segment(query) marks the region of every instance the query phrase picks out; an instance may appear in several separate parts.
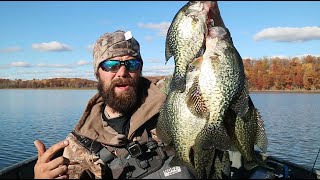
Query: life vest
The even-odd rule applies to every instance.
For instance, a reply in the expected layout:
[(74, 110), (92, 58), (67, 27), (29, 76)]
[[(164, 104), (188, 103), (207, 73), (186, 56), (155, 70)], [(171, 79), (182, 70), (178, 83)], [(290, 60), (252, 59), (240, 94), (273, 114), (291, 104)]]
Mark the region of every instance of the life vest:
[[(129, 143), (126, 147), (119, 149), (121, 153), (116, 155), (108, 149), (108, 147), (98, 142), (92, 140), (83, 136), (79, 136), (73, 130), (72, 134), (77, 138), (78, 142), (90, 152), (97, 156), (104, 162), (105, 166), (103, 169), (103, 173), (105, 177), (116, 179), (140, 179), (144, 178), (151, 179), (195, 179), (191, 172), (184, 166), (180, 166), (170, 167), (169, 163), (172, 159), (174, 155), (173, 153), (163, 151), (163, 143), (159, 143), (152, 139), (148, 134), (146, 130), (144, 130), (139, 141), (133, 141)], [(90, 178), (90, 172), (88, 172)]]

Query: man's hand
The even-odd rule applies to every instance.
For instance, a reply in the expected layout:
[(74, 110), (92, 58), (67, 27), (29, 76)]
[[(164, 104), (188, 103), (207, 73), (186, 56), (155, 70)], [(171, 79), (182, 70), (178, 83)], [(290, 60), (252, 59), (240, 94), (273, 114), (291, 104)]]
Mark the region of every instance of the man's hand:
[(68, 166), (70, 162), (67, 158), (62, 157), (58, 157), (53, 160), (50, 159), (60, 150), (67, 146), (68, 146), (69, 142), (66, 140), (60, 142), (56, 144), (55, 144), (47, 150), (46, 149), (45, 145), (39, 140), (35, 140), (34, 143), (37, 149), (38, 153), (38, 159), (34, 167), (34, 178), (37, 179), (54, 179), (52, 178), (61, 179), (67, 179), (68, 177), (67, 173), (68, 171)]

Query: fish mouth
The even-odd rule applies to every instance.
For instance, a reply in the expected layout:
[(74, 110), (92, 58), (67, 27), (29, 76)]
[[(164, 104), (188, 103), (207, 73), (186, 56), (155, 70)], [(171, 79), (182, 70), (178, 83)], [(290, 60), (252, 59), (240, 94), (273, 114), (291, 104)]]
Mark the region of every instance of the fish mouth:
[(208, 27), (215, 26), (220, 26), (226, 28), (220, 13), (217, 1), (213, 2), (212, 2), (207, 15), (207, 23)]

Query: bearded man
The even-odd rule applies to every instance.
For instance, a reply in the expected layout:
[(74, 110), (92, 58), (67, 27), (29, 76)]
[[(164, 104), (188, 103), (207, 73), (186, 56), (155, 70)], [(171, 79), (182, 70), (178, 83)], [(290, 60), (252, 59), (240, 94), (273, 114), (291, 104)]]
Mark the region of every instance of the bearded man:
[[(118, 30), (112, 33), (104, 33), (96, 42), (93, 51), (93, 58), (94, 72), (98, 82), (98, 93), (91, 98), (82, 116), (72, 131), (65, 140), (54, 145), (47, 150), (42, 142), (39, 139), (34, 142), (38, 152), (38, 159), (34, 169), (34, 178), (70, 178), (74, 179), (83, 178), (106, 178), (119, 179), (142, 178), (194, 178), (185, 167), (181, 167), (173, 169), (168, 166), (168, 162), (172, 159), (173, 156), (168, 157), (168, 153), (162, 151), (161, 142), (156, 138), (155, 131), (156, 124), (160, 108), (165, 100), (166, 96), (157, 86), (142, 76), (143, 61), (140, 54), (140, 47), (138, 42), (132, 35), (130, 31), (126, 32)], [(56, 154), (63, 149), (63, 155), (55, 158)], [(156, 172), (161, 171), (162, 175)]]

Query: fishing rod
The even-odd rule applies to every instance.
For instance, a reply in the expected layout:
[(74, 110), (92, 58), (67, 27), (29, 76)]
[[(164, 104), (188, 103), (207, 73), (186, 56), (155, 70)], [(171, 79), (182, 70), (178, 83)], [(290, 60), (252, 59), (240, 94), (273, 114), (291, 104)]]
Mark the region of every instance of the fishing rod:
[(309, 177), (310, 178), (313, 172), (313, 170), (315, 166), (316, 162), (320, 152), (320, 147), (317, 154), (317, 155), (312, 168), (310, 172)]

